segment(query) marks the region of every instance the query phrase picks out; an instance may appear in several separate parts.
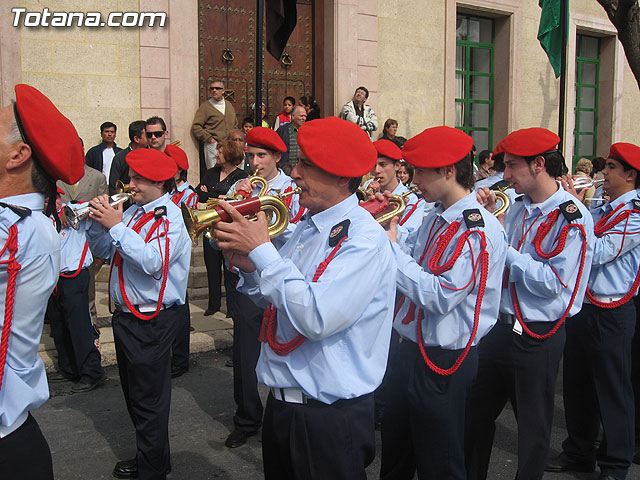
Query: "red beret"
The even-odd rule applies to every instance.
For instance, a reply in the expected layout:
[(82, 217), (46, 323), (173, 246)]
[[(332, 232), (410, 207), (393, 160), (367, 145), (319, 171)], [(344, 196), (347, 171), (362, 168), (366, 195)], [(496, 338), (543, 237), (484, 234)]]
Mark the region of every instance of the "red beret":
[(248, 146), (267, 149), (280, 152), (286, 152), (287, 148), (280, 136), (274, 131), (269, 128), (263, 127), (255, 127), (249, 131), (246, 136), (246, 142)]
[(492, 153), (492, 156), (495, 156), (504, 153), (502, 142), (499, 142), (495, 147)]
[(48, 98), (35, 88), (24, 84), (15, 85), (16, 101), (14, 111), (17, 123), (25, 140), (30, 146), (36, 159), (50, 176), (55, 180), (61, 180), (68, 184), (73, 184), (80, 180), (84, 174), (84, 149), (74, 126), (53, 104)]
[(173, 159), (179, 168), (183, 170), (189, 170), (189, 164), (187, 156), (183, 149), (175, 145), (167, 144), (164, 153)]
[(554, 150), (555, 150), (560, 141), (560, 137), (556, 134), (544, 128), (535, 127), (517, 130), (511, 133), (500, 142), (503, 151), (512, 155), (523, 157), (528, 157), (537, 155)]
[(175, 161), (167, 155), (157, 150), (149, 148), (149, 149), (142, 148), (134, 150), (126, 155), (125, 160), (129, 167), (141, 176), (150, 180), (159, 182), (167, 180), (175, 176), (178, 168)]
[(445, 126), (439, 126), (426, 129), (421, 133), (410, 139), (405, 143), (402, 150), (404, 158), (408, 163), (419, 168), (439, 168), (455, 164), (471, 152), (473, 145), (473, 140), (470, 136), (458, 129)]
[(640, 170), (640, 147), (633, 144), (620, 142), (621, 143), (616, 143), (611, 146), (608, 157), (615, 159), (624, 161), (636, 170)]
[(368, 135), (354, 123), (334, 117), (329, 117), (304, 123), (299, 129), (297, 137), (297, 143), (307, 159), (321, 169), (335, 176), (348, 177), (360, 177), (370, 172), (376, 164), (377, 152)]
[(376, 149), (378, 156), (386, 157), (396, 161), (402, 159), (402, 151), (396, 144), (391, 141), (385, 139), (381, 139), (374, 142), (373, 141), (373, 145)]

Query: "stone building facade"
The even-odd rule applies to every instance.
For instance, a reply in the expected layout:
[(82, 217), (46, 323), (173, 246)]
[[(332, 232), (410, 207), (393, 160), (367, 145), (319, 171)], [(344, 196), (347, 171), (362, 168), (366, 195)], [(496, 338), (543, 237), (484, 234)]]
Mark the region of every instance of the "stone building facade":
[[(479, 148), (491, 147), (512, 129), (541, 125), (557, 132), (560, 84), (536, 38), (540, 14), (537, 0), (299, 0), (298, 28), (286, 51), (292, 66), (266, 56), (263, 94), (273, 119), (284, 93), (316, 95), (323, 115), (336, 114), (360, 84), (370, 89), (370, 101), (382, 124), (387, 117), (399, 120), (398, 135), (409, 137), (430, 126), (443, 124), (462, 127), (474, 135)], [(171, 140), (180, 140), (192, 160), (197, 158), (197, 146), (189, 132), (193, 114), (205, 96), (203, 88), (209, 77), (228, 79), (228, 89), (240, 116), (245, 115), (255, 92), (253, 81), (255, 29), (251, 19), (256, 4), (251, 0), (16, 0), (15, 5), (31, 11), (76, 11), (109, 13), (115, 11), (167, 12), (166, 26), (138, 28), (84, 27), (55, 28), (12, 26), (14, 15), (8, 8), (0, 11), (0, 105), (11, 102), (14, 83), (26, 82), (44, 91), (75, 124), (87, 148), (99, 142), (99, 124), (108, 120), (119, 124), (118, 144), (127, 145), (127, 126), (131, 121), (157, 114), (166, 118)], [(606, 154), (611, 141), (640, 142), (640, 134), (635, 127), (640, 104), (640, 93), (614, 29), (596, 0), (572, 0), (569, 28), (565, 147), (566, 158)], [(234, 61), (223, 60), (216, 49), (232, 51)], [(199, 178), (198, 167), (189, 172), (192, 184)]]

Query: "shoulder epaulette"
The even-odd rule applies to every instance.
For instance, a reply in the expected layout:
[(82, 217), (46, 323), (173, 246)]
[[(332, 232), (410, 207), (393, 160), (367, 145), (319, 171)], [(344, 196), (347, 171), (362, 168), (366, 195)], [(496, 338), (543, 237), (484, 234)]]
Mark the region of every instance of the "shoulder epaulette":
[(329, 246), (334, 247), (338, 244), (341, 239), (348, 236), (348, 231), (350, 223), (350, 219), (346, 219), (332, 227), (329, 237)]
[(524, 195), (521, 195), (517, 197), (516, 196), (515, 201), (523, 201), (524, 197)]
[(0, 202), (0, 207), (8, 208), (11, 210), (22, 219), (23, 219), (29, 216), (32, 212), (29, 208), (13, 205)]
[(166, 206), (159, 206), (154, 209), (154, 216), (156, 220), (160, 219), (161, 217), (166, 215), (167, 214), (167, 210)]
[(566, 220), (570, 223), (577, 219), (582, 218), (582, 214), (579, 209), (577, 205), (571, 200), (563, 203), (559, 205), (560, 210), (564, 216)]
[(476, 208), (472, 209), (468, 209), (463, 211), (463, 215), (464, 219), (467, 229), (478, 227), (484, 227), (485, 225), (484, 220), (481, 213), (479, 209)]
[(511, 186), (511, 182), (510, 182), (506, 180), (500, 180), (489, 187), (490, 190), (496, 190), (501, 191), (505, 190)]

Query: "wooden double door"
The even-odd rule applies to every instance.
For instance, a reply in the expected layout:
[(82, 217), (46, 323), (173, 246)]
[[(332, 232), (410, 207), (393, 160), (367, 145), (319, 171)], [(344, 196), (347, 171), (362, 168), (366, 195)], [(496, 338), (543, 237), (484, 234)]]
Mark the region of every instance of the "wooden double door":
[[(225, 96), (234, 106), (240, 123), (246, 116), (253, 116), (252, 109), (256, 94), (256, 0), (199, 0), (199, 91), (201, 104), (208, 98), (208, 86), (211, 79), (219, 79), (225, 81)], [(289, 40), (281, 59), (277, 60), (265, 49), (263, 59), (263, 74), (262, 97), (267, 109), (267, 121), (273, 126), (275, 118), (282, 108), (282, 101), (287, 96), (293, 96), (297, 100), (304, 95), (313, 94), (313, 41), (313, 0), (298, 0), (297, 5), (297, 25)]]

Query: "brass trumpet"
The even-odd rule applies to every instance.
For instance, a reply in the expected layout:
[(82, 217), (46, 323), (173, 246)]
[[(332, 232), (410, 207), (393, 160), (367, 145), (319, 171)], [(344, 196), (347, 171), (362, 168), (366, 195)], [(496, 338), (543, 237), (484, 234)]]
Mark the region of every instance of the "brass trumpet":
[[(510, 182), (509, 184), (501, 186), (495, 185), (489, 188), (493, 193), (495, 195), (496, 199), (500, 201), (500, 206), (493, 211), (493, 215), (497, 217), (498, 216), (504, 214), (509, 209), (510, 205), (510, 197), (504, 192), (513, 185)], [(496, 200), (496, 204), (498, 203)]]
[[(64, 213), (72, 228), (78, 230), (81, 220), (87, 217), (90, 213), (90, 206), (88, 205), (74, 210), (67, 205), (64, 209)], [(109, 204), (113, 207), (128, 200), (133, 201), (134, 192), (131, 192), (128, 184), (124, 184), (119, 179), (116, 183), (116, 194), (110, 196)]]
[[(249, 177), (249, 181), (253, 184), (260, 184), (260, 189), (257, 197), (266, 196), (269, 189), (269, 185), (267, 180), (255, 174), (258, 172), (256, 171)], [(245, 199), (251, 197), (251, 192), (246, 192), (242, 190), (233, 193), (229, 198), (231, 200), (240, 200)], [(217, 199), (209, 199), (214, 200), (217, 205)], [(209, 200), (206, 204), (209, 205)]]
[(406, 208), (408, 196), (418, 191), (418, 187), (414, 186), (408, 191), (400, 195), (394, 195), (381, 201), (376, 199), (370, 200), (360, 205), (371, 214), (380, 225), (385, 226), (396, 216), (402, 216)]
[[(232, 202), (233, 206), (246, 218), (254, 219), (258, 211), (264, 211), (270, 219), (272, 214), (276, 220), (268, 226), (268, 230), (270, 238), (276, 237), (286, 229), (289, 222), (289, 210), (282, 200), (287, 197), (301, 192), (301, 188), (297, 188), (292, 191), (276, 196), (261, 196)], [(198, 238), (203, 232), (207, 238), (212, 238), (211, 229), (215, 223), (222, 221), (230, 222), (231, 218), (220, 206), (216, 205), (202, 210), (192, 209), (183, 204), (181, 206), (183, 218), (188, 232), (194, 246), (198, 245)]]

